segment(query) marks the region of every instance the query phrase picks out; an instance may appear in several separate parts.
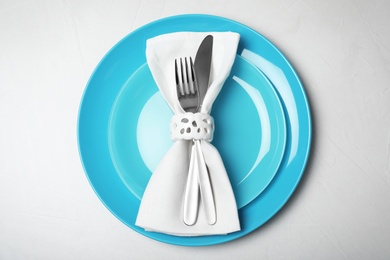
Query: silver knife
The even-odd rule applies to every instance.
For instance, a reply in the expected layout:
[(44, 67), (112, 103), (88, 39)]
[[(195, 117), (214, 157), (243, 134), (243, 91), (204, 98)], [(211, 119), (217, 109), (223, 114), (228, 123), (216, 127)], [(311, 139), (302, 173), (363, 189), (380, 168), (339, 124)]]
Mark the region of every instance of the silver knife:
[[(208, 224), (213, 226), (216, 222), (216, 216), (214, 200), (209, 175), (199, 140), (195, 140), (192, 147), (190, 167), (184, 199), (184, 223), (188, 225), (192, 225), (196, 223), (198, 213), (199, 199), (199, 189), (200, 191), (206, 218)], [(199, 112), (209, 86), (209, 81), (211, 66), (213, 42), (213, 36), (209, 35), (208, 34), (202, 42), (195, 57), (194, 68), (195, 75), (198, 86), (200, 107), (199, 107), (197, 112)]]
[(195, 57), (194, 66), (195, 74), (197, 82), (199, 89), (199, 100), (200, 106), (197, 112), (199, 112), (201, 107), (209, 85), (209, 81), (211, 68), (212, 53), (213, 45), (213, 35), (209, 35), (205, 37), (200, 46)]

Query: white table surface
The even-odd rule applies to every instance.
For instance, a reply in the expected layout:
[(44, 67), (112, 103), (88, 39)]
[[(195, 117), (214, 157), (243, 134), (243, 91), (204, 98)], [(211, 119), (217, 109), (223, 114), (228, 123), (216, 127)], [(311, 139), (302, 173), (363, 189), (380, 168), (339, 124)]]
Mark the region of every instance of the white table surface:
[[(0, 0), (0, 259), (345, 259), (390, 259), (390, 2), (374, 0), (333, 0), (269, 1), (247, 0), (234, 1), (122, 0), (101, 1), (85, 0)], [(226, 17), (248, 25), (272, 41), (289, 59), (297, 71), (306, 89), (311, 105), (313, 124), (313, 140), (310, 160), (302, 180), (290, 201), (272, 220), (248, 236), (222, 245), (196, 248), (167, 245), (142, 236), (123, 224), (108, 211), (95, 194), (85, 175), (79, 158), (77, 142), (77, 118), (80, 101), (88, 79), (98, 62), (113, 45), (133, 30), (156, 19), (184, 13), (204, 13)]]

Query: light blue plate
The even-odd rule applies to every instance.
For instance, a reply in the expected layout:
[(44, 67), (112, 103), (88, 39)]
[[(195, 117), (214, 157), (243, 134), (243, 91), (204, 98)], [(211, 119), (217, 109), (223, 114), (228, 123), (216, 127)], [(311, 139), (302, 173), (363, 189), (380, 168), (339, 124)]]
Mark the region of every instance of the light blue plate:
[[(295, 189), (303, 173), (309, 154), (311, 138), (311, 122), (308, 102), (302, 85), (292, 67), (279, 50), (261, 35), (247, 27), (234, 21), (219, 17), (204, 15), (183, 15), (163, 19), (144, 26), (130, 34), (113, 47), (96, 68), (88, 83), (80, 106), (78, 132), (79, 149), (84, 168), (91, 185), (101, 200), (112, 213), (125, 224), (142, 234), (160, 241), (178, 245), (199, 246), (216, 244), (230, 241), (243, 236), (258, 228), (278, 212), (287, 201)], [(275, 88), (282, 103), (286, 120), (287, 138), (284, 155), (277, 173), (265, 189), (251, 202), (239, 210), (239, 214), (242, 231), (221, 236), (187, 237), (178, 237), (157, 233), (147, 232), (134, 225), (140, 201), (129, 189), (129, 184), (124, 181), (123, 174), (119, 175), (112, 159), (115, 155), (115, 145), (112, 141), (113, 135), (109, 137), (109, 128), (112, 134), (115, 126), (109, 122), (115, 122), (115, 102), (121, 90), (126, 89), (126, 85), (138, 69), (142, 71), (142, 66), (145, 62), (145, 45), (146, 39), (165, 33), (179, 31), (234, 31), (240, 33), (241, 37), (238, 53), (262, 70)], [(220, 150), (222, 156), (228, 156), (226, 150), (216, 137), (224, 134), (216, 132), (215, 144)], [(147, 113), (147, 106), (144, 102), (144, 107), (128, 115), (130, 119), (135, 118), (143, 113)], [(219, 111), (224, 104), (216, 102), (212, 112), (221, 117), (224, 113)], [(142, 159), (138, 163), (145, 161), (150, 165), (145, 164), (142, 168), (154, 167), (155, 161)], [(221, 129), (225, 127), (222, 118), (215, 125)], [(140, 155), (142, 148), (142, 137), (137, 136), (140, 149)], [(150, 87), (149, 98), (156, 90)], [(142, 128), (142, 123), (140, 119), (136, 127)], [(257, 113), (256, 109), (252, 108), (251, 116)], [(254, 102), (248, 98), (249, 103), (253, 106)], [(141, 190), (144, 185), (140, 185), (137, 189)], [(228, 164), (227, 167), (235, 167)], [(224, 98), (221, 93), (220, 99)], [(259, 124), (259, 120), (254, 121)]]
[[(274, 89), (265, 76), (255, 67), (238, 55), (230, 75), (214, 104), (212, 115), (214, 119), (216, 128), (213, 143), (220, 152), (230, 179), (239, 209), (244, 207), (261, 193), (271, 181), (278, 169), (284, 153), (286, 134), (285, 120), (282, 106)], [(169, 123), (173, 114), (158, 90), (147, 64), (139, 68), (123, 86), (114, 104), (109, 123), (109, 142), (112, 160), (119, 176), (132, 193), (139, 199), (141, 199), (150, 177), (155, 168), (172, 144), (170, 137)]]

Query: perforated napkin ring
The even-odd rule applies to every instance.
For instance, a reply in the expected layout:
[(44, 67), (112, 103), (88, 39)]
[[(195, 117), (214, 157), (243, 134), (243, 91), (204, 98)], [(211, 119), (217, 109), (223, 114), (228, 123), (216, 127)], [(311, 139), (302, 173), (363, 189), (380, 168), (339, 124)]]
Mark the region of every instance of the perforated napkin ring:
[(214, 128), (214, 119), (209, 114), (201, 113), (194, 113), (189, 112), (181, 114), (175, 114), (171, 119), (170, 125), (171, 135), (171, 139), (175, 141), (178, 140), (205, 140), (211, 142), (213, 138)]

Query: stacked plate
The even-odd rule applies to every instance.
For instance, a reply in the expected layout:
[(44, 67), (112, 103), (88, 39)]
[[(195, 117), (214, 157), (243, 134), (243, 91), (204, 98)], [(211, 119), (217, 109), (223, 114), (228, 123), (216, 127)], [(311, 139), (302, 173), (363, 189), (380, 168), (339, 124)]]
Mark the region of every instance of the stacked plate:
[[(311, 139), (311, 122), (308, 102), (302, 85), (292, 67), (278, 49), (261, 35), (249, 28), (234, 21), (219, 17), (204, 15), (183, 15), (166, 18), (144, 26), (130, 34), (113, 47), (96, 68), (86, 88), (80, 107), (78, 133), (80, 155), (88, 178), (97, 195), (110, 211), (125, 224), (144, 235), (163, 242), (180, 245), (195, 246), (211, 245), (229, 241), (241, 237), (258, 228), (278, 212), (287, 201), (295, 189), (302, 175), (308, 158)], [(152, 172), (171, 144), (169, 130), (169, 123), (172, 113), (159, 92), (146, 63), (145, 44), (147, 39), (162, 34), (180, 31), (237, 31), (241, 36), (235, 63), (228, 79), (214, 104), (211, 114), (214, 118), (216, 126), (213, 143), (223, 158), (237, 201), (242, 231), (222, 236), (181, 237), (149, 232), (134, 225), (141, 198)]]

